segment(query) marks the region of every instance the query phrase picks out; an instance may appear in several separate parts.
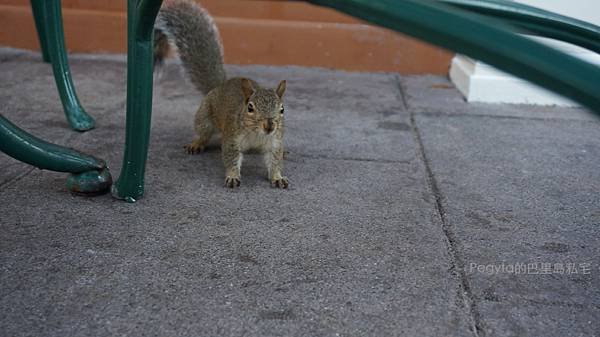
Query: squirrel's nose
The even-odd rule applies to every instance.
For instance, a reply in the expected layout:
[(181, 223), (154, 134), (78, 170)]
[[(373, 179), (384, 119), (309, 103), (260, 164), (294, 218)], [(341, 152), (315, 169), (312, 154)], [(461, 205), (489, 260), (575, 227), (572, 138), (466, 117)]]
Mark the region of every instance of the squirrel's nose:
[(270, 119), (267, 119), (263, 125), (264, 129), (267, 134), (272, 132), (274, 129), (274, 123), (273, 119), (269, 118)]

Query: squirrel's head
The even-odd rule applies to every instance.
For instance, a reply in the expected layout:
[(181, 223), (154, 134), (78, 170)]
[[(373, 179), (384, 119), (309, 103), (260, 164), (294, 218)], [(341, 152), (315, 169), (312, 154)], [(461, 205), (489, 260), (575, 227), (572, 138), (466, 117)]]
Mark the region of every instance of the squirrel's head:
[(241, 82), (245, 99), (244, 116), (244, 122), (245, 126), (258, 132), (263, 132), (266, 134), (270, 134), (282, 127), (283, 123), (284, 108), (283, 103), (283, 97), (286, 87), (286, 81), (282, 80), (276, 89), (255, 88), (250, 80), (244, 78)]

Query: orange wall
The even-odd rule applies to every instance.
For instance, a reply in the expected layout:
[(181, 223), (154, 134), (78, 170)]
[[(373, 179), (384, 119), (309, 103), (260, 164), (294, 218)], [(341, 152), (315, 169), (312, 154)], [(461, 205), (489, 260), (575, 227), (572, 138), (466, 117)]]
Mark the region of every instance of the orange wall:
[[(215, 18), (224, 43), (226, 62), (238, 64), (260, 64), (317, 66), (360, 71), (392, 71), (408, 74), (446, 74), (451, 57), (450, 53), (388, 30), (372, 26), (331, 10), (299, 2), (248, 0), (203, 0), (203, 4)], [(126, 27), (125, 0), (63, 0), (63, 14), (68, 50), (76, 52), (126, 52)], [(28, 0), (0, 0), (0, 44), (27, 49), (39, 49)]]

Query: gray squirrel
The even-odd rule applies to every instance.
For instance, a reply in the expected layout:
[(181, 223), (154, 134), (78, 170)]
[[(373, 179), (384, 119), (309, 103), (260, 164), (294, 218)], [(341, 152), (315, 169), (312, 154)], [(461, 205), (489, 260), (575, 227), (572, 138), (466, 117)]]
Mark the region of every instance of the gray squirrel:
[(196, 113), (194, 125), (197, 136), (192, 142), (184, 147), (188, 153), (193, 154), (202, 152), (214, 133), (220, 132), (222, 157), (226, 171), (225, 185), (230, 188), (240, 187), (241, 181), (241, 168), (243, 153), (249, 150), (257, 150), (263, 154), (271, 186), (286, 189), (289, 185), (288, 179), (283, 175), (283, 157), (284, 115), (283, 96), (286, 89), (286, 81), (282, 80), (275, 89), (263, 88), (256, 81), (246, 78), (235, 78), (227, 79), (223, 65), (223, 49), (217, 28), (212, 18), (205, 9), (192, 0), (166, 0), (157, 17), (154, 32), (154, 53), (155, 63), (161, 65), (174, 44), (185, 70), (193, 84), (205, 96)]

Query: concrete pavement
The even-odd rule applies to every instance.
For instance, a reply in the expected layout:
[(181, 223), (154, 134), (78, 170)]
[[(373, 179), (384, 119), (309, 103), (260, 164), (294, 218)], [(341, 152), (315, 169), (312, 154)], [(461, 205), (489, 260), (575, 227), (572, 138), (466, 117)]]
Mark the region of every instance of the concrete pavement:
[[(275, 86), (280, 79), (287, 79), (286, 109), (289, 191), (270, 188), (259, 155), (248, 155), (242, 168), (242, 187), (234, 192), (223, 188), (223, 172), (217, 140), (205, 153), (190, 156), (181, 147), (193, 137), (191, 122), (200, 99), (175, 63), (169, 64), (155, 85), (153, 124), (146, 182), (146, 197), (131, 205), (105, 196), (86, 198), (70, 195), (65, 188), (65, 174), (36, 170), (0, 154), (0, 336), (564, 336), (597, 336), (600, 330), (600, 296), (599, 243), (600, 203), (596, 192), (600, 187), (600, 126), (598, 119), (581, 109), (503, 105), (467, 104), (444, 77), (404, 77), (394, 74), (353, 73), (297, 67), (228, 66), (230, 76), (250, 76), (265, 85)], [(119, 174), (124, 138), (125, 66), (122, 57), (74, 56), (70, 63), (81, 101), (97, 121), (97, 128), (84, 134), (70, 131), (62, 113), (50, 67), (35, 54), (0, 48), (2, 113), (21, 127), (45, 139), (107, 158), (114, 178)]]

